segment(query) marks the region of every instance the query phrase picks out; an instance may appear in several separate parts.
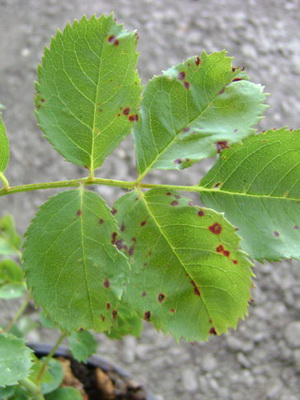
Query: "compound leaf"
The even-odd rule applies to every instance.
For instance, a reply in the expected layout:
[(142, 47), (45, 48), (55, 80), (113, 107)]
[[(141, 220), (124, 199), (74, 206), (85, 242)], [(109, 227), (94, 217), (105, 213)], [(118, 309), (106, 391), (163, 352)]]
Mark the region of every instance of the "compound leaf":
[(251, 128), (259, 119), (266, 106), (262, 104), (266, 96), (262, 91), (262, 86), (250, 83), (245, 73), (239, 69), (232, 69), (232, 58), (226, 57), (226, 52), (222, 51), (207, 55), (204, 51), (200, 57), (195, 57), (164, 72), (162, 76), (156, 76), (149, 83), (145, 91), (139, 114), (139, 120), (135, 127), (134, 135), (140, 179), (153, 169), (183, 169), (204, 158), (211, 157), (230, 144), (239, 142), (253, 131)]
[(99, 19), (94, 16), (89, 20), (83, 17), (79, 22), (75, 20), (72, 25), (67, 25), (63, 32), (58, 31), (56, 37), (52, 39), (50, 49), (45, 50), (43, 62), (38, 71), (38, 82), (36, 86), (36, 113), (38, 121), (47, 138), (58, 152), (70, 162), (87, 167), (92, 171), (101, 165), (107, 155), (111, 153), (124, 137), (128, 135), (136, 118), (136, 107), (139, 101), (141, 88), (139, 79), (136, 69), (137, 55), (136, 51), (137, 37), (134, 32), (129, 33), (116, 24), (112, 15), (107, 17), (103, 16)]
[(10, 386), (16, 384), (19, 380), (27, 378), (29, 376), (32, 363), (32, 350), (26, 346), (23, 340), (14, 336), (10, 334), (6, 334), (0, 333), (0, 387)]
[(50, 318), (63, 329), (67, 331), (77, 330), (81, 328), (102, 331), (109, 329), (117, 315), (117, 309), (127, 278), (129, 267), (126, 257), (117, 250), (111, 243), (111, 237), (116, 234), (117, 226), (113, 216), (103, 199), (94, 192), (87, 191), (80, 189), (63, 192), (51, 198), (43, 205), (34, 219), (26, 234), (26, 239), (24, 257), (24, 268), (28, 285), (36, 302), (41, 305)]
[(6, 134), (6, 130), (3, 122), (1, 116), (1, 112), (0, 115), (0, 173), (4, 172), (8, 164), (9, 158), (9, 143)]
[(189, 341), (196, 341), (206, 340), (210, 333), (220, 334), (237, 325), (239, 319), (246, 314), (249, 299), (252, 273), (249, 262), (244, 253), (239, 250), (239, 239), (233, 226), (221, 215), (210, 209), (204, 209), (191, 205), (190, 199), (183, 197), (177, 192), (160, 189), (154, 189), (145, 193), (134, 191), (120, 198), (115, 205), (116, 215), (120, 228), (120, 236), (115, 238), (115, 245), (130, 257), (132, 269), (130, 279), (126, 292), (125, 299), (144, 319), (153, 323), (156, 328), (170, 333), (178, 340), (182, 337)]
[(290, 131), (285, 128), (278, 130), (272, 130), (248, 138), (243, 142), (223, 151), (221, 156), (214, 166), (202, 180), (200, 186), (214, 190), (210, 192), (203, 191), (200, 196), (204, 204), (218, 211), (225, 212), (225, 216), (237, 227), (243, 240), (241, 243), (242, 247), (249, 255), (258, 260), (278, 260), (282, 258), (291, 258), (300, 259), (300, 130)]

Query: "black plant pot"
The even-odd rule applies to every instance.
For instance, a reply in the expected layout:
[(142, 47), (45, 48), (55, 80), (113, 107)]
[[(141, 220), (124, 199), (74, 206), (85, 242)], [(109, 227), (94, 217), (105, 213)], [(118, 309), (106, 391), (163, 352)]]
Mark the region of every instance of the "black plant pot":
[[(147, 391), (143, 385), (137, 384), (129, 374), (121, 368), (108, 362), (108, 361), (98, 356), (91, 356), (88, 360), (86, 364), (77, 362), (73, 357), (69, 349), (64, 346), (60, 346), (56, 352), (54, 357), (63, 357), (71, 361), (71, 367), (75, 376), (78, 374), (85, 374), (82, 369), (90, 371), (89, 375), (93, 376), (92, 371), (99, 368), (107, 374), (112, 380), (114, 382), (118, 381), (120, 386), (126, 387), (126, 393), (118, 393), (118, 389), (116, 389), (116, 400), (157, 400), (156, 396)], [(28, 346), (33, 349), (37, 357), (42, 357), (47, 355), (51, 351), (52, 347), (50, 344), (28, 343)], [(89, 387), (85, 387), (85, 389), (90, 396), (90, 400), (99, 400), (103, 399), (101, 392), (96, 387), (92, 387), (94, 382), (89, 381)], [(76, 377), (80, 379), (80, 375)]]

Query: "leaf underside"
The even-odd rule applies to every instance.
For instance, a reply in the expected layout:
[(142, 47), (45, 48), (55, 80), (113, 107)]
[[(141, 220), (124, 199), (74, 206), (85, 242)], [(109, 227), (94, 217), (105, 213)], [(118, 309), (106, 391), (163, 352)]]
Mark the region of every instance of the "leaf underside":
[(250, 137), (243, 142), (223, 151), (221, 156), (214, 166), (200, 182), (200, 186), (207, 188), (216, 188), (213, 192), (201, 192), (201, 199), (206, 206), (211, 207), (218, 211), (224, 211), (226, 218), (239, 228), (239, 232), (243, 240), (241, 244), (243, 249), (252, 257), (260, 261), (267, 260), (277, 261), (283, 258), (291, 258), (300, 259), (300, 138), (300, 130), (290, 131), (285, 128), (278, 130), (272, 130)]
[(9, 143), (6, 134), (6, 130), (3, 122), (1, 116), (1, 112), (0, 115), (0, 172), (4, 172), (8, 164), (9, 158)]
[(220, 334), (237, 325), (238, 320), (246, 315), (250, 292), (251, 278), (252, 274), (249, 261), (239, 249), (239, 239), (235, 232), (235, 228), (225, 220), (223, 216), (211, 210), (190, 205), (190, 199), (180, 196), (179, 192), (154, 189), (145, 193), (133, 191), (119, 199), (114, 206), (120, 229), (120, 234), (115, 240), (115, 245), (129, 256), (132, 269), (130, 279), (125, 295), (125, 300), (146, 320), (152, 322), (157, 329), (170, 333), (178, 340), (182, 337), (189, 341), (196, 341), (206, 340), (210, 333)]
[(239, 142), (253, 131), (251, 127), (259, 120), (266, 106), (262, 104), (266, 96), (262, 91), (263, 87), (249, 82), (246, 74), (239, 69), (232, 69), (232, 58), (226, 57), (226, 52), (222, 51), (207, 55), (204, 51), (200, 57), (195, 57), (164, 72), (162, 76), (156, 76), (150, 81), (145, 90), (139, 114), (139, 120), (134, 129), (134, 136), (139, 174), (143, 177), (148, 172), (153, 169), (182, 169), (188, 167), (204, 158), (213, 156), (224, 147), (233, 143)]
[(77, 330), (81, 328), (102, 331), (109, 329), (117, 316), (118, 303), (127, 280), (129, 267), (127, 260), (111, 243), (111, 237), (117, 229), (116, 223), (104, 200), (94, 192), (85, 191), (81, 188), (77, 190), (67, 191), (50, 198), (41, 208), (34, 219), (26, 234), (26, 239), (24, 257), (24, 268), (28, 285), (36, 302), (41, 305), (47, 314), (63, 329), (67, 331)]
[(124, 137), (129, 134), (136, 117), (136, 107), (139, 101), (141, 89), (140, 82), (136, 69), (137, 55), (136, 51), (137, 37), (134, 32), (129, 33), (123, 29), (121, 25), (117, 25), (112, 15), (99, 18), (93, 17), (88, 20), (84, 16), (79, 22), (75, 20), (72, 26), (68, 24), (62, 33), (58, 31), (56, 37), (51, 40), (50, 50), (46, 48), (42, 64), (38, 70), (38, 82), (36, 86), (36, 113), (39, 124), (45, 135), (59, 153), (69, 161), (93, 170), (99, 167), (103, 162), (107, 155), (111, 153)]

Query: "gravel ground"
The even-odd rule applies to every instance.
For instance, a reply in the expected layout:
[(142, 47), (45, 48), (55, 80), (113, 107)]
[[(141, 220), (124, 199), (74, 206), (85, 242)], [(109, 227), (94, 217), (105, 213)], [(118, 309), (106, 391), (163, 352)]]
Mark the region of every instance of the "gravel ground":
[[(291, 128), (299, 128), (300, 98), (300, 0), (246, 0), (242, 2), (237, 0), (182, 0), (115, 0), (107, 1), (51, 0), (0, 0), (0, 102), (6, 105), (5, 117), (12, 149), (10, 168), (7, 174), (11, 184), (16, 184), (72, 178), (85, 175), (82, 170), (63, 161), (39, 133), (33, 114), (33, 83), (36, 73), (36, 67), (44, 47), (57, 27), (63, 28), (66, 21), (81, 17), (83, 13), (88, 15), (114, 11), (118, 20), (124, 23), (128, 29), (138, 29), (140, 36), (140, 54), (139, 70), (144, 83), (152, 76), (192, 55), (198, 54), (204, 49), (209, 52), (226, 48), (231, 56), (235, 56), (235, 64), (245, 66), (253, 81), (265, 85), (266, 91), (272, 94), (267, 101), (272, 106), (267, 112), (267, 118), (261, 122), (261, 128), (272, 128), (287, 125)], [(225, 336), (211, 338), (210, 342), (198, 344), (176, 343), (169, 337), (156, 332), (150, 325), (146, 326), (141, 338), (126, 337), (122, 342), (111, 342), (99, 334), (99, 353), (117, 362), (143, 382), (158, 396), (158, 400), (218, 400), (296, 400), (300, 398), (300, 274), (299, 261), (256, 265), (256, 289), (253, 293), (255, 302), (250, 308), (248, 318), (239, 324), (238, 329)], [(16, 214), (20, 231), (24, 231), (36, 209), (47, 197), (46, 193), (29, 193), (1, 199), (1, 215), (7, 212)], [(105, 163), (97, 176), (131, 180), (135, 177), (132, 144), (129, 137)], [(166, 174), (169, 182), (191, 184), (197, 182), (209, 165), (196, 165), (187, 172)], [(33, 331), (30, 339), (43, 341), (54, 340), (54, 334), (44, 331)], [(116, 188), (96, 189), (110, 202), (120, 193)], [(18, 306), (1, 302), (1, 321), (5, 320), (11, 308)], [(161, 173), (152, 173), (152, 182), (162, 182)]]

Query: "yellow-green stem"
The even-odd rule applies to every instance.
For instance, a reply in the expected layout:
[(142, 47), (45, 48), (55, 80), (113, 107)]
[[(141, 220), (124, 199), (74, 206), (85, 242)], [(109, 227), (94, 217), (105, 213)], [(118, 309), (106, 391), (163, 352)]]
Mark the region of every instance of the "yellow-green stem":
[(23, 314), (29, 304), (29, 303), (31, 299), (32, 298), (31, 293), (28, 293), (24, 302), (19, 308), (15, 314), (13, 318), (6, 327), (4, 331), (5, 332), (9, 332), (9, 331), (15, 324)]

